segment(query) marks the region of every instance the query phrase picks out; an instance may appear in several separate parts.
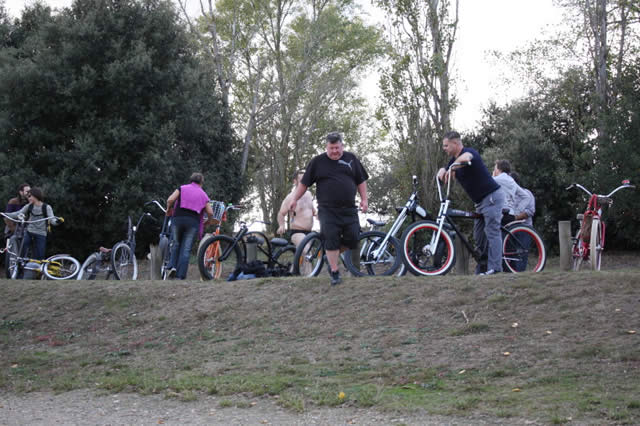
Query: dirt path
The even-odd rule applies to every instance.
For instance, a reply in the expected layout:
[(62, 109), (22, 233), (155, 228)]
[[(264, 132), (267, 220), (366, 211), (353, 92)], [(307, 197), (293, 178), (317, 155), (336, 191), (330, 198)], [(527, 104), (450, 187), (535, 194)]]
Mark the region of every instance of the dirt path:
[[(98, 395), (89, 391), (79, 390), (60, 394), (40, 392), (18, 395), (0, 394), (0, 425), (12, 426), (17, 425), (97, 425), (101, 426), (114, 425), (281, 425), (450, 425), (487, 425), (503, 424), (502, 419), (466, 418), (454, 418), (426, 415), (418, 413), (407, 415), (381, 413), (371, 410), (348, 408), (329, 408), (313, 409), (303, 414), (297, 414), (284, 410), (268, 399), (248, 400), (248, 408), (220, 408), (220, 397), (202, 396), (195, 402), (183, 402), (173, 399), (166, 399), (158, 395), (144, 396), (129, 394)], [(520, 421), (510, 418), (508, 424), (535, 425), (535, 421)]]

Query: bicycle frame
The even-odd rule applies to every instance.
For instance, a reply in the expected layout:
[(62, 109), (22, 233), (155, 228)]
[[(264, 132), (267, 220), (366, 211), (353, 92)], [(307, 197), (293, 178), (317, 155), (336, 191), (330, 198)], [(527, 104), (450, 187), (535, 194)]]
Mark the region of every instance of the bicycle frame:
[[(460, 167), (470, 165), (471, 161), (466, 163), (453, 163), (447, 171), (448, 176), (447, 181), (446, 193), (443, 195), (442, 184), (436, 175), (436, 182), (440, 201), (440, 205), (436, 221), (438, 229), (429, 246), (430, 253), (436, 253), (436, 249), (438, 244), (446, 222), (452, 227), (456, 235), (458, 235), (477, 262), (480, 259), (481, 255), (463, 235), (455, 224), (449, 217), (449, 206), (451, 202), (449, 198), (452, 177), (451, 174), (455, 166)], [(478, 214), (454, 209), (453, 213), (458, 213), (460, 217), (472, 218), (474, 219), (482, 216)]]
[[(411, 215), (413, 221), (415, 221), (417, 215), (424, 219), (425, 219), (429, 216), (426, 210), (418, 204), (418, 180), (415, 174), (412, 178), (413, 191), (406, 203), (399, 211), (399, 213), (394, 222), (377, 249), (374, 250), (372, 258), (379, 259), (382, 254), (387, 250), (387, 242), (396, 235), (401, 228), (408, 216)], [(361, 250), (365, 250), (364, 246)]]
[[(239, 221), (239, 230), (232, 235), (220, 236), (220, 223), (226, 219), (227, 210), (238, 210), (245, 207), (238, 205), (229, 205), (223, 208), (218, 205), (218, 210), (214, 209), (214, 219), (218, 222), (215, 234), (203, 239), (198, 250), (198, 259), (201, 276), (205, 279), (219, 279), (223, 270), (219, 267), (233, 256), (236, 260), (236, 265), (256, 260), (261, 262), (270, 270), (277, 268), (282, 269), (286, 266), (288, 270), (291, 265), (285, 265), (278, 260), (279, 256), (294, 248), (286, 239), (276, 238), (269, 240), (263, 232), (249, 230), (250, 225), (243, 221)], [(250, 235), (258, 238), (256, 248), (257, 257), (249, 259), (249, 244), (253, 243), (249, 239)], [(261, 221), (256, 221), (265, 224), (269, 224)], [(224, 242), (222, 247), (220, 241)], [(271, 247), (280, 247), (275, 249)]]
[(129, 216), (128, 221), (128, 225), (127, 238), (126, 242), (130, 247), (133, 253), (135, 253), (136, 245), (136, 240), (135, 236), (143, 219), (147, 216), (152, 217), (151, 213), (145, 212), (140, 217), (135, 225), (131, 227), (131, 221)]

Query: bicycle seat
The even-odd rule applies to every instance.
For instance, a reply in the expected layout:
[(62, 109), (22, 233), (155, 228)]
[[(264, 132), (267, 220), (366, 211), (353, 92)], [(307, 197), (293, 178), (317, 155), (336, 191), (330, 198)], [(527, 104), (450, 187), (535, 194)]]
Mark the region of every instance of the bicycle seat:
[(110, 248), (100, 247), (99, 250), (100, 253), (109, 253), (113, 250)]
[[(383, 221), (377, 221), (373, 219), (368, 218), (367, 221), (367, 222), (373, 226), (380, 227), (384, 226), (387, 223)], [(399, 209), (402, 210), (402, 208)]]
[(271, 245), (281, 247), (287, 246), (289, 243), (289, 241), (283, 238), (279, 238), (277, 237), (270, 240), (271, 244)]

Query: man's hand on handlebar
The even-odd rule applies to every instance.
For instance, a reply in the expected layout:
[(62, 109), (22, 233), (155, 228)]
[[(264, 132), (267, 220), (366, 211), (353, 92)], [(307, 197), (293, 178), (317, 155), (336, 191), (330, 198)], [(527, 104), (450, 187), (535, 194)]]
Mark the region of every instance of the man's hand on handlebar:
[[(440, 168), (436, 177), (444, 183), (447, 183), (450, 176), (450, 172), (446, 170), (445, 168)], [(451, 173), (453, 173), (455, 177), (455, 172), (452, 169)]]

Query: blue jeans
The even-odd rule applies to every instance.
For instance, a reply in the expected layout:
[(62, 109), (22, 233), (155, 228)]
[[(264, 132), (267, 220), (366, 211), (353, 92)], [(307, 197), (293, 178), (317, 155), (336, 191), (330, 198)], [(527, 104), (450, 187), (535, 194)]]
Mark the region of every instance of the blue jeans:
[(33, 234), (30, 232), (25, 232), (22, 252), (20, 254), (21, 257), (25, 257), (26, 253), (27, 253), (29, 248), (31, 248), (31, 254), (30, 258), (35, 259), (41, 260), (45, 258), (46, 244), (46, 236), (43, 235)]
[(487, 266), (487, 270), (502, 271), (502, 238), (500, 229), (502, 216), (502, 211), (505, 204), (505, 195), (501, 188), (487, 195), (480, 203), (476, 204), (476, 212), (482, 214), (483, 218), (474, 220), (474, 237), (476, 245), (482, 254), (487, 256), (488, 261)]
[(169, 264), (169, 268), (176, 268), (176, 278), (185, 280), (189, 264), (190, 253), (197, 234), (199, 229), (199, 218), (184, 216), (177, 216), (172, 219), (171, 230), (171, 238), (173, 243), (171, 247), (171, 255)]

